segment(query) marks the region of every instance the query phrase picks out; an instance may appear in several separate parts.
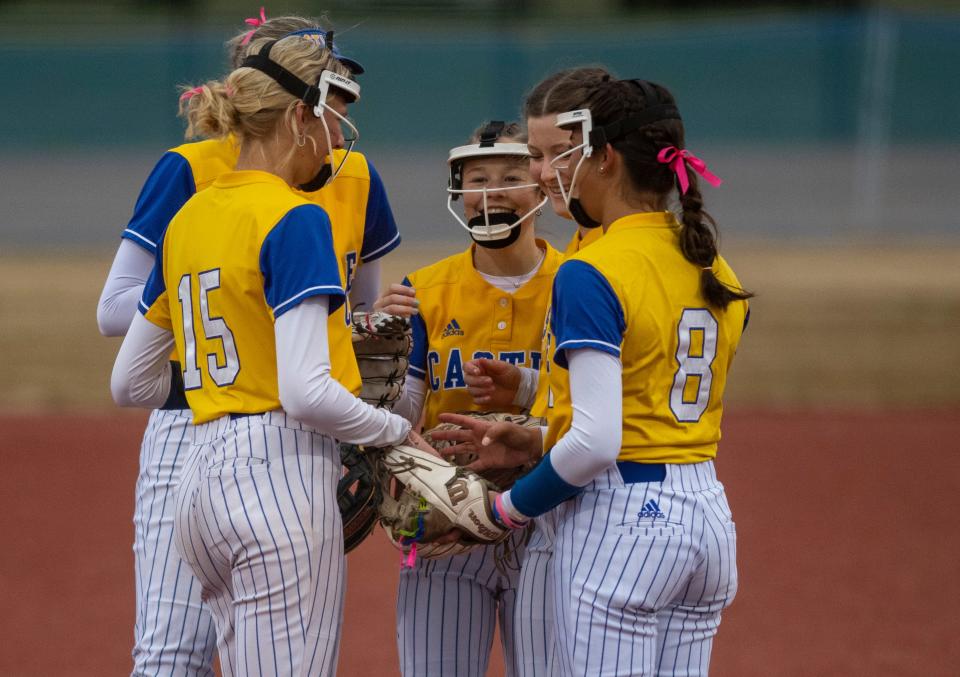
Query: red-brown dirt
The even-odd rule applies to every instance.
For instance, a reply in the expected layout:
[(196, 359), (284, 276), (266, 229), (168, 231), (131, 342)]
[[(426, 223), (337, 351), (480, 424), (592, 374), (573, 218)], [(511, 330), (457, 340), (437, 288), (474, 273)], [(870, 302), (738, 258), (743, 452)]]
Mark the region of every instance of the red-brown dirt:
[[(715, 645), (712, 674), (722, 677), (826, 675), (884, 677), (953, 675), (960, 660), (960, 540), (957, 536), (960, 494), (960, 409), (872, 414), (729, 412), (718, 466), (738, 523), (740, 594), (725, 618)], [(0, 553), (0, 643), (0, 675), (117, 675), (129, 672), (133, 620), (132, 503), (143, 414), (111, 416), (0, 416), (0, 486), (3, 547)], [(392, 622), (398, 557), (378, 533), (349, 558), (347, 607), (340, 667), (341, 675), (396, 675), (396, 653)], [(502, 674), (498, 657), (490, 674)]]

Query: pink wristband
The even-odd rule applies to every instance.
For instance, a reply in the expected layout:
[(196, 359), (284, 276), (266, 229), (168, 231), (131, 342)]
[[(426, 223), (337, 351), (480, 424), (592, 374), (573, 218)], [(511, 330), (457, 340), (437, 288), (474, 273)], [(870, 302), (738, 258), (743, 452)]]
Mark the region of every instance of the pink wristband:
[(526, 521), (520, 522), (515, 521), (508, 515), (503, 503), (502, 493), (498, 493), (495, 499), (495, 507), (499, 518), (502, 523), (509, 528), (514, 529), (519, 529), (525, 527), (527, 523)]

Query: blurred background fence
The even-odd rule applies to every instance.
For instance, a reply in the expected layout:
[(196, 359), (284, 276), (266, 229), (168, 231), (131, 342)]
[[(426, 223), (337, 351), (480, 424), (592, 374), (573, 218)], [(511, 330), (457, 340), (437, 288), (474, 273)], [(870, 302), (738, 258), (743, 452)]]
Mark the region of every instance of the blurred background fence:
[[(641, 77), (667, 84), (676, 94), (688, 128), (688, 142), (727, 182), (721, 191), (708, 191), (707, 202), (728, 238), (941, 238), (959, 234), (960, 192), (951, 187), (960, 149), (960, 13), (947, 2), (927, 3), (922, 10), (848, 3), (843, 9), (798, 10), (787, 5), (705, 13), (686, 1), (670, 14), (635, 10), (645, 3), (601, 1), (586, 9), (570, 2), (471, 0), (432, 2), (389, 2), (315, 3), (293, 2), (268, 7), (268, 16), (292, 12), (315, 15), (329, 7), (344, 51), (364, 62), (363, 99), (352, 111), (361, 131), (360, 147), (382, 171), (407, 239), (461, 238), (443, 207), (446, 150), (460, 143), (483, 118), (515, 118), (524, 92), (555, 68), (588, 63), (604, 63), (620, 76)], [(223, 44), (257, 10), (242, 3), (190, 0), (166, 3), (143, 1), (108, 3), (0, 2), (0, 59), (10, 84), (0, 90), (1, 247), (101, 245), (115, 242), (143, 179), (162, 151), (182, 141), (182, 123), (176, 116), (177, 86), (221, 75), (226, 67)]]
[[(351, 112), (361, 130), (360, 149), (374, 161), (385, 181), (406, 244), (387, 260), (386, 282), (464, 246), (466, 236), (446, 211), (446, 154), (483, 119), (518, 117), (522, 97), (541, 77), (560, 67), (603, 62), (621, 76), (658, 80), (673, 89), (685, 118), (689, 145), (725, 182), (720, 189), (705, 188), (706, 206), (720, 224), (724, 252), (748, 287), (759, 292), (728, 402), (780, 407), (931, 406), (960, 404), (960, 349), (960, 191), (953, 186), (960, 161), (960, 8), (955, 0), (724, 4), (677, 0), (666, 11), (660, 3), (619, 0), (419, 0), (331, 0), (327, 3), (292, 1), (267, 5), (267, 15), (330, 13), (342, 48), (365, 65), (362, 100)], [(117, 346), (99, 336), (93, 320), (97, 297), (140, 186), (163, 151), (182, 141), (182, 123), (176, 116), (177, 86), (220, 76), (226, 68), (224, 44), (260, 6), (223, 0), (60, 2), (0, 2), (0, 63), (7, 80), (0, 98), (0, 353), (11, 357), (0, 368), (0, 409), (111, 408), (106, 381)], [(570, 237), (571, 225), (546, 214), (537, 228), (559, 246)]]

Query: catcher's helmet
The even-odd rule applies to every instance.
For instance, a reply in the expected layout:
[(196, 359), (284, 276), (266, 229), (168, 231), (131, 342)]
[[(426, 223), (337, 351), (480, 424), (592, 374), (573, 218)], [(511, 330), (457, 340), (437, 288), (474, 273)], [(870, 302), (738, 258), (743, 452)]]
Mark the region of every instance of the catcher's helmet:
[[(546, 203), (546, 197), (523, 215), (518, 216), (514, 213), (490, 213), (488, 209), (488, 194), (494, 192), (537, 189), (539, 184), (533, 183), (510, 186), (497, 186), (472, 189), (465, 189), (463, 185), (463, 171), (466, 160), (494, 157), (529, 159), (528, 144), (512, 142), (498, 142), (506, 124), (502, 121), (492, 121), (481, 130), (479, 143), (460, 146), (451, 149), (448, 159), (449, 175), (447, 208), (459, 224), (468, 231), (475, 242), (488, 248), (502, 248), (515, 242), (519, 236), (521, 223)], [(482, 194), (482, 213), (467, 222), (453, 209), (453, 202), (465, 194)]]

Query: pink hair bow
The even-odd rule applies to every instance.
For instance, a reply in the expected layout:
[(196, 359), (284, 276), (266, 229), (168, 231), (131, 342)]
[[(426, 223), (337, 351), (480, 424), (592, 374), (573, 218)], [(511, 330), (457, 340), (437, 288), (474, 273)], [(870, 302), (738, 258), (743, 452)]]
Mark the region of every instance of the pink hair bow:
[(685, 149), (681, 150), (672, 145), (660, 150), (656, 158), (660, 163), (668, 164), (671, 170), (677, 175), (681, 194), (685, 194), (689, 187), (689, 181), (686, 169), (687, 164), (714, 187), (721, 185), (722, 180), (708, 170), (705, 162)]
[(192, 88), (186, 91), (180, 96), (179, 100), (182, 101), (188, 100), (202, 92), (204, 86), (200, 85)]
[(245, 45), (249, 43), (255, 33), (257, 28), (262, 25), (267, 21), (265, 14), (265, 7), (260, 7), (260, 14), (259, 18), (255, 17), (245, 19), (245, 24), (255, 27), (247, 33), (241, 43), (241, 45)]

